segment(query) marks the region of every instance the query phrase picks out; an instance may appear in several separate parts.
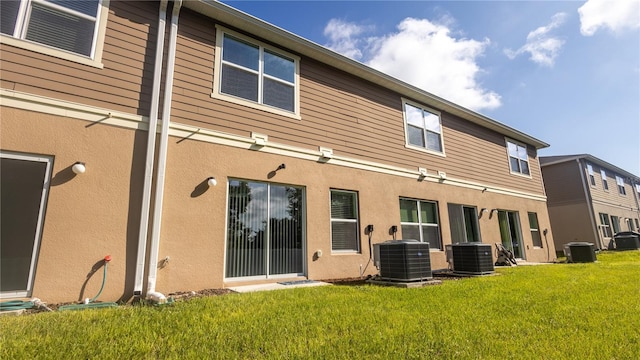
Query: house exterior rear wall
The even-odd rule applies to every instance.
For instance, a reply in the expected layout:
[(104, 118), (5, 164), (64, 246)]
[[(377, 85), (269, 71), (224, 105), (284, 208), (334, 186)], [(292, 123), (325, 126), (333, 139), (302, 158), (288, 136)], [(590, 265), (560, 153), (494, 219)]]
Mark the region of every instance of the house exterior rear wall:
[(405, 143), (402, 102), (400, 95), (308, 58), (302, 58), (300, 62), (300, 96), (301, 120), (250, 108), (211, 97), (214, 79), (214, 70), (216, 29), (214, 21), (187, 9), (182, 9), (177, 47), (176, 74), (174, 82), (172, 121), (198, 127), (245, 136), (253, 132), (262, 133), (277, 142), (315, 150), (320, 146), (332, 148), (336, 154), (408, 168), (426, 167), (432, 172), (443, 171), (456, 177), (500, 186), (536, 194), (544, 195), (536, 149), (528, 147), (531, 178), (510, 174), (505, 136), (489, 130), (447, 113), (442, 113), (442, 121), (445, 157), (406, 148)]

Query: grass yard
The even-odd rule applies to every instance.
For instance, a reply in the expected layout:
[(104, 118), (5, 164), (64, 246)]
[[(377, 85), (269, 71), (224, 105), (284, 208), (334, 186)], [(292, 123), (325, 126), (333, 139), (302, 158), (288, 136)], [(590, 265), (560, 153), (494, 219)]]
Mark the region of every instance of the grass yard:
[(32, 359), (36, 358), (67, 359), (170, 359), (174, 358), (215, 359), (307, 358), (314, 359), (427, 359), (640, 359), (640, 250), (598, 254), (598, 263), (516, 267), (497, 270), (500, 275), (465, 279), (417, 289), (404, 289), (373, 286), (332, 286), (199, 298), (164, 307), (124, 306), (119, 308), (45, 313), (26, 316), (0, 318), (0, 359)]

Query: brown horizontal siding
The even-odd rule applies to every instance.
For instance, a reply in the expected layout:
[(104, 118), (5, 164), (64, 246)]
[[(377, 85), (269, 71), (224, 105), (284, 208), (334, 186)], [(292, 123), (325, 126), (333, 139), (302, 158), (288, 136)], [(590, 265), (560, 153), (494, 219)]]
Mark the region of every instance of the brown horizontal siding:
[(212, 98), (215, 51), (215, 29), (213, 21), (185, 9), (182, 13), (178, 40), (172, 116), (172, 121), (234, 134), (247, 136), (253, 131), (267, 134), (271, 141), (317, 150), (318, 146), (332, 147), (335, 154), (407, 168), (427, 167), (432, 172), (436, 170), (446, 171), (449, 176), (491, 185), (539, 194), (543, 193), (541, 176), (535, 149), (529, 149), (530, 156), (531, 178), (511, 175), (504, 136), (449, 114), (442, 113), (443, 134), (446, 157), (406, 148), (401, 95), (310, 59), (302, 58), (300, 64), (300, 120)]
[(626, 195), (621, 195), (619, 192), (616, 180), (616, 173), (605, 169), (607, 177), (608, 190), (604, 190), (601, 173), (601, 167), (593, 164), (594, 174), (596, 185), (590, 187), (592, 196), (592, 199), (606, 202), (613, 204), (632, 207), (636, 207), (636, 204), (633, 191), (635, 191), (625, 178), (623, 175)]
[(148, 114), (151, 94), (151, 87), (155, 49), (155, 28), (157, 21), (158, 5), (153, 2), (137, 2), (111, 1), (102, 58), (104, 68), (100, 69), (4, 44), (0, 48), (2, 55), (0, 59), (0, 76), (3, 80), (3, 86), (13, 83), (13, 90), (94, 106), (142, 115)]
[[(559, 205), (578, 202), (586, 202), (586, 196), (584, 191), (583, 182), (580, 172), (583, 171), (576, 160), (552, 165), (548, 165), (542, 168), (545, 188), (548, 199), (549, 206), (559, 204)], [(587, 175), (585, 169), (585, 175)]]

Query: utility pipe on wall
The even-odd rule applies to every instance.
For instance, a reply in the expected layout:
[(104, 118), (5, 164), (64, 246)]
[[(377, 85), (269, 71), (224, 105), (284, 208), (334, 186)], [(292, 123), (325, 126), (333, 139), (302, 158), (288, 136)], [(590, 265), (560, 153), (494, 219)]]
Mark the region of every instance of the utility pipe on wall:
[(138, 247), (134, 286), (134, 296), (141, 296), (143, 287), (144, 273), (149, 221), (151, 193), (156, 139), (162, 69), (162, 65), (164, 46), (167, 0), (161, 0), (159, 10), (156, 49), (154, 65), (153, 86), (152, 90), (151, 107), (149, 117), (149, 124), (146, 155), (143, 194), (138, 243)]
[(160, 238), (163, 199), (169, 129), (175, 61), (179, 13), (182, 5), (182, 0), (176, 0), (173, 4), (167, 60), (162, 117), (162, 126), (161, 130), (157, 168), (155, 198), (153, 213), (152, 228), (148, 269), (147, 298), (157, 302), (163, 302), (167, 300), (163, 294), (156, 292), (157, 266)]

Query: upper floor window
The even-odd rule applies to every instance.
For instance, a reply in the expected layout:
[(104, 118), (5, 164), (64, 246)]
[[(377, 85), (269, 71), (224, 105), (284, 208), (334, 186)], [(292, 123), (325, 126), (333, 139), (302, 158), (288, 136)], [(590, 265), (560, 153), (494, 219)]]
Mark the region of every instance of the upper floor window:
[(640, 197), (640, 184), (636, 184), (635, 187), (636, 187), (636, 191), (638, 195), (639, 199)]
[(527, 150), (527, 146), (510, 140), (507, 140), (507, 147), (508, 151), (510, 168), (511, 172), (524, 175), (530, 175), (530, 173)]
[(442, 250), (439, 227), (438, 210), (437, 202), (408, 199), (400, 198), (400, 219), (403, 239), (414, 239), (423, 242), (429, 242), (429, 249)]
[(589, 177), (590, 184), (593, 186), (597, 185), (596, 184), (593, 168), (591, 164), (587, 164), (587, 168)]
[(416, 104), (404, 101), (404, 116), (405, 124), (406, 146), (415, 147), (439, 153), (443, 153), (443, 146), (441, 120), (439, 112), (426, 108)]
[(616, 175), (616, 180), (618, 188), (619, 194), (624, 195), (626, 195), (624, 180), (622, 177)]
[(94, 56), (100, 15), (101, 1), (38, 0), (6, 1), (2, 0), (0, 4), (1, 19), (0, 32), (15, 38), (28, 41), (91, 58)]
[(359, 252), (358, 200), (356, 191), (331, 190), (331, 201), (330, 205), (331, 211), (331, 225), (332, 251), (338, 251)]
[(608, 184), (606, 172), (604, 169), (601, 169), (601, 176), (604, 190), (608, 190), (609, 189)]
[(227, 100), (238, 100), (243, 104), (277, 112), (282, 112), (289, 116), (298, 114), (298, 75), (299, 61), (297, 57), (272, 48), (259, 42), (228, 31), (218, 27), (217, 50), (221, 57), (216, 57), (216, 81), (212, 96), (221, 97)]

